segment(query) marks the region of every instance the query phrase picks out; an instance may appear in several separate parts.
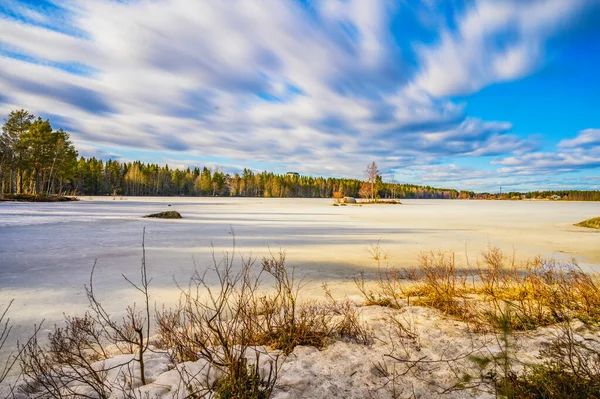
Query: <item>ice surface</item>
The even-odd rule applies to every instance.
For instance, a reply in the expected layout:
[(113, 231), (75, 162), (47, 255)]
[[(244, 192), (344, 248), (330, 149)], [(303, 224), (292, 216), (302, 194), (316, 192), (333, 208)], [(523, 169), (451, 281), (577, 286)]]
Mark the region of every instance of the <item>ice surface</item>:
[[(141, 300), (122, 278), (121, 273), (134, 279), (139, 273), (142, 233), (145, 226), (148, 273), (152, 278), (151, 293), (153, 302), (170, 304), (178, 299), (178, 290), (174, 281), (185, 284), (196, 266), (201, 271), (211, 264), (211, 242), (219, 259), (221, 253), (232, 248), (232, 228), (235, 234), (236, 253), (259, 258), (281, 248), (286, 250), (288, 263), (297, 267), (297, 273), (308, 280), (304, 295), (320, 295), (321, 282), (328, 282), (335, 295), (356, 294), (351, 278), (360, 270), (375, 267), (366, 249), (378, 241), (389, 254), (389, 263), (398, 266), (414, 266), (418, 252), (433, 250), (454, 250), (462, 258), (466, 247), (473, 258), (488, 245), (496, 245), (522, 258), (539, 254), (565, 259), (575, 257), (583, 266), (597, 270), (600, 266), (600, 236), (597, 231), (571, 226), (576, 222), (600, 215), (600, 203), (568, 202), (405, 200), (403, 205), (377, 205), (333, 207), (331, 200), (309, 199), (211, 198), (139, 198), (85, 197), (79, 202), (55, 203), (0, 203), (0, 305), (4, 306), (11, 298), (15, 299), (10, 315), (16, 324), (13, 336), (21, 339), (43, 318), (46, 330), (62, 320), (62, 314), (81, 314), (87, 305), (84, 288), (92, 266), (97, 260), (96, 289), (103, 304), (112, 311), (122, 311), (125, 306)], [(143, 220), (145, 214), (177, 209), (183, 215), (183, 220)]]

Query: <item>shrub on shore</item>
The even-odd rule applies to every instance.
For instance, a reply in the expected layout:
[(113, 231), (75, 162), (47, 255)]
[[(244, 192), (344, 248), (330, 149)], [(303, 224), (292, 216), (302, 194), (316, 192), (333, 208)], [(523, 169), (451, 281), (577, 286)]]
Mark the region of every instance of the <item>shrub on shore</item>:
[[(180, 303), (173, 308), (157, 310), (155, 315), (158, 337), (150, 350), (149, 330), (150, 320), (148, 287), (150, 280), (146, 274), (145, 251), (142, 243), (143, 252), (140, 283), (127, 281), (143, 295), (142, 312), (128, 306), (123, 322), (115, 321), (100, 303), (93, 285), (93, 268), (89, 286), (85, 288), (90, 302), (89, 311), (82, 317), (66, 317), (63, 326), (55, 326), (48, 335), (48, 343), (38, 341), (37, 333), (19, 349), (19, 358), (24, 381), (13, 391), (28, 397), (93, 397), (104, 399), (111, 397), (137, 397), (139, 388), (147, 384), (145, 371), (146, 357), (157, 353), (158, 348), (169, 354), (171, 366), (179, 375), (180, 386), (176, 389), (185, 397), (246, 398), (267, 398), (271, 396), (281, 365), (280, 357), (289, 355), (297, 345), (306, 345), (321, 348), (338, 339), (369, 345), (372, 341), (371, 333), (359, 319), (358, 313), (350, 302), (335, 300), (329, 293), (327, 301), (300, 300), (298, 294), (303, 284), (286, 264), (284, 252), (263, 259), (258, 266), (252, 259), (234, 263), (234, 256), (227, 253), (204, 274), (196, 273), (191, 279), (187, 289), (182, 290)], [(205, 365), (198, 371), (185, 368), (186, 361)], [(273, 283), (271, 289), (264, 289), (263, 278)]]
[(600, 229), (600, 217), (596, 217), (598, 218), (594, 218), (583, 221), (576, 224), (575, 225), (575, 226), (591, 228)]
[[(453, 318), (466, 322), (474, 331), (496, 334), (501, 353), (491, 356), (480, 356), (481, 350), (467, 354), (481, 366), (483, 380), (474, 383), (470, 375), (464, 376), (468, 384), (459, 381), (451, 390), (477, 386), (491, 380), (497, 397), (530, 399), (537, 398), (600, 398), (600, 340), (582, 341), (572, 331), (572, 321), (578, 321), (593, 329), (600, 325), (600, 289), (597, 276), (585, 273), (574, 262), (560, 263), (553, 259), (534, 258), (518, 265), (497, 248), (490, 248), (483, 252), (476, 268), (457, 268), (453, 254), (425, 253), (420, 255), (418, 269), (404, 271), (381, 266), (379, 246), (371, 252), (378, 265), (379, 272), (373, 289), (368, 288), (363, 275), (354, 281), (365, 297), (365, 304), (400, 308), (410, 304), (434, 308)], [(541, 353), (544, 360), (541, 364), (526, 365), (520, 372), (514, 371), (512, 363), (516, 360), (511, 355), (511, 342), (516, 331), (530, 330), (546, 326), (556, 329), (557, 334)], [(436, 360), (422, 358), (425, 363), (450, 363), (455, 360), (442, 359)], [(405, 359), (389, 355), (403, 364), (407, 364)], [(416, 367), (418, 362), (410, 361), (409, 368)], [(483, 369), (490, 370), (484, 376)], [(404, 325), (402, 331), (409, 331)]]
[[(327, 301), (303, 300), (298, 296), (303, 284), (288, 265), (283, 252), (263, 258), (261, 262), (236, 257), (227, 253), (204, 273), (195, 273), (176, 307), (157, 309), (154, 319), (157, 326), (158, 339), (151, 348), (149, 341), (148, 280), (145, 270), (145, 254), (143, 250), (140, 283), (131, 285), (144, 295), (142, 314), (129, 307), (123, 323), (116, 323), (95, 298), (91, 279), (88, 292), (90, 311), (83, 317), (67, 317), (64, 325), (50, 332), (48, 345), (41, 346), (34, 336), (20, 352), (21, 366), (27, 382), (19, 391), (28, 397), (69, 397), (85, 392), (94, 397), (144, 397), (138, 389), (145, 384), (144, 359), (147, 350), (155, 354), (162, 349), (170, 358), (170, 367), (179, 379), (178, 394), (183, 397), (248, 398), (267, 398), (273, 395), (284, 358), (300, 345), (324, 348), (336, 340), (368, 345), (379, 339), (359, 317), (359, 311), (347, 300), (336, 300), (325, 286)], [(455, 383), (444, 391), (472, 389), (493, 389), (501, 398), (569, 398), (598, 397), (600, 382), (600, 342), (580, 341), (573, 332), (570, 322), (576, 319), (591, 326), (600, 323), (600, 293), (594, 276), (582, 272), (574, 262), (564, 263), (536, 258), (519, 265), (496, 248), (486, 250), (470, 273), (459, 267), (453, 254), (429, 252), (419, 256), (419, 268), (400, 270), (389, 268), (387, 256), (377, 244), (368, 250), (379, 268), (375, 285), (370, 285), (363, 274), (355, 281), (365, 296), (367, 305), (382, 305), (397, 309), (387, 314), (390, 330), (385, 344), (391, 349), (380, 364), (373, 364), (374, 372), (394, 385), (397, 379), (412, 372), (421, 373), (417, 378), (439, 366), (447, 367), (456, 377)], [(460, 352), (444, 350), (439, 358), (432, 358), (429, 349), (422, 350), (418, 328), (402, 314), (409, 304), (438, 309), (451, 318), (465, 321), (470, 333), (496, 337), (495, 343), (474, 338), (470, 348), (460, 347)], [(515, 331), (551, 325), (559, 331), (542, 353), (545, 361), (514, 370), (513, 340)], [(481, 375), (470, 375), (464, 368), (468, 363), (480, 365)], [(115, 350), (125, 358), (116, 362), (109, 359)], [(385, 361), (396, 363), (391, 367), (386, 366)], [(501, 348), (491, 350), (488, 345)]]
[(575, 319), (594, 324), (600, 323), (600, 288), (597, 276), (583, 272), (574, 261), (563, 263), (537, 257), (520, 264), (509, 258), (497, 248), (488, 248), (482, 255), (475, 269), (467, 265), (463, 268), (456, 267), (454, 254), (434, 253), (422, 253), (419, 257), (419, 267), (411, 271), (379, 267), (375, 290), (366, 288), (364, 281), (355, 281), (368, 302), (375, 304), (393, 304), (397, 307), (402, 303), (432, 307), (463, 320), (485, 327), (497, 316), (505, 306), (510, 306), (514, 314), (512, 329), (525, 330), (558, 323), (566, 320)]

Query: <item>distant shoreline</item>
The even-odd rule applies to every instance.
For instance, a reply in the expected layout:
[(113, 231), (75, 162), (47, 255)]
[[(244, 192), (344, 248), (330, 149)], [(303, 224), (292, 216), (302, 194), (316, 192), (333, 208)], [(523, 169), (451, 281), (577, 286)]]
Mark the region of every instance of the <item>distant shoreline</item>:
[[(471, 201), (505, 201), (548, 202), (600, 202), (600, 200), (588, 200), (563, 198), (559, 199), (541, 198), (404, 198), (392, 199), (386, 198), (380, 199), (376, 202), (364, 201), (357, 197), (357, 204), (361, 205), (388, 204), (402, 204), (401, 200), (448, 200)], [(78, 196), (44, 195), (22, 194), (5, 194), (0, 197), (0, 202), (68, 202), (79, 201), (81, 200)], [(91, 197), (113, 197), (113, 199), (123, 200), (125, 198), (145, 198), (149, 197), (172, 198), (250, 198), (273, 199), (312, 199), (319, 198), (286, 196), (287, 197), (268, 197), (246, 196), (208, 196), (186, 195), (157, 196), (149, 195), (129, 195), (125, 196), (99, 195), (88, 196), (83, 194), (80, 198)], [(319, 199), (328, 199), (322, 197)]]
[(79, 201), (78, 197), (72, 196), (63, 196), (55, 195), (45, 196), (41, 195), (21, 194), (5, 194), (4, 196), (0, 196), (0, 202), (66, 202)]

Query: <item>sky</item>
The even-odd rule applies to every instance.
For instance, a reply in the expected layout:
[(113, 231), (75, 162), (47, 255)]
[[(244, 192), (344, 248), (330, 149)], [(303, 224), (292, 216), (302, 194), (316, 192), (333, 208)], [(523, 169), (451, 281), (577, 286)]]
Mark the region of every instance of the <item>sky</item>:
[(0, 5), (0, 116), (20, 107), (50, 120), (52, 126), (69, 132), (81, 155), (106, 159), (139, 160), (177, 167), (208, 166), (232, 173), (245, 168), (326, 176), (361, 178), (367, 165), (375, 160), (385, 180), (477, 191), (568, 189), (600, 189), (600, 23), (600, 0), (587, 0), (37, 0), (1, 0)]

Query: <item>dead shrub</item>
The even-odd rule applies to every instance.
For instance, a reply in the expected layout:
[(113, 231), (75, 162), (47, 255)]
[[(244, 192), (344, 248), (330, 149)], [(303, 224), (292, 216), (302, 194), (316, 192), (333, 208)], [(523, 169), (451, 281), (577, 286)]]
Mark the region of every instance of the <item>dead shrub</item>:
[(402, 299), (400, 287), (395, 287), (389, 290), (384, 286), (392, 287), (395, 280), (389, 280), (380, 274), (377, 282), (379, 290), (378, 291), (374, 291), (368, 288), (366, 283), (364, 270), (357, 276), (353, 277), (353, 281), (365, 299), (365, 306), (374, 306), (393, 307), (397, 306), (397, 301), (394, 300), (395, 298)]
[(90, 339), (84, 331), (76, 329), (79, 321), (73, 318), (66, 321), (67, 326), (63, 328), (56, 327), (48, 336), (48, 342), (47, 346), (40, 346), (36, 335), (21, 349), (20, 361), (23, 374), (27, 377), (19, 389), (24, 393), (33, 398), (41, 397), (60, 398), (75, 397), (79, 396), (88, 397), (109, 398), (111, 391), (106, 381), (107, 371), (95, 369), (92, 365), (94, 356), (97, 353), (95, 349), (90, 350), (88, 343)]
[[(140, 282), (136, 284), (124, 276), (125, 280), (143, 295), (144, 310), (140, 312), (136, 311), (135, 306), (126, 308), (126, 314), (120, 322), (114, 320), (110, 314), (101, 304), (95, 292), (93, 279), (96, 263), (92, 267), (89, 284), (85, 288), (89, 303), (89, 309), (82, 318), (65, 316), (64, 326), (56, 326), (48, 335), (47, 344), (41, 345), (38, 340), (37, 333), (26, 343), (19, 348), (21, 369), (25, 378), (20, 390), (31, 397), (69, 398), (74, 397), (107, 398), (114, 392), (119, 391), (128, 398), (138, 379), (142, 385), (146, 385), (144, 362), (144, 354), (148, 348), (148, 339), (150, 328), (149, 301), (149, 280), (146, 273), (144, 238), (145, 230), (142, 241), (142, 258), (140, 270)], [(103, 361), (109, 357), (106, 349), (109, 345), (116, 348), (122, 353), (132, 355), (128, 360), (108, 366)], [(119, 375), (118, 381), (107, 382), (107, 375), (114, 369)], [(134, 374), (133, 363), (139, 364), (139, 372)]]
[(296, 280), (293, 267), (289, 273), (285, 263), (285, 254), (281, 251), (278, 256), (273, 256), (262, 259), (262, 270), (270, 275), (274, 280), (274, 294), (263, 297), (261, 303), (265, 316), (265, 323), (261, 323), (259, 327), (259, 339), (268, 345), (281, 350), (286, 354), (290, 354), (294, 347), (300, 345), (307, 345), (319, 347), (325, 346), (328, 338), (332, 335), (331, 321), (332, 317), (321, 304), (311, 301), (300, 304), (298, 300), (298, 293), (302, 284)]
[[(235, 272), (234, 256), (225, 253), (221, 261), (215, 260), (209, 274), (196, 272), (187, 289), (182, 290), (182, 296), (178, 306), (174, 309), (162, 309), (156, 316), (158, 328), (162, 341), (171, 348), (175, 363), (200, 360), (205, 361), (209, 369), (214, 369), (219, 377), (212, 381), (184, 371), (180, 375), (186, 386), (187, 393), (193, 397), (201, 397), (212, 391), (219, 397), (263, 397), (273, 390), (276, 379), (278, 367), (278, 355), (269, 355), (254, 349), (263, 343), (258, 338), (264, 335), (262, 322), (280, 310), (257, 292), (263, 270), (256, 271), (252, 260), (242, 260), (240, 270)], [(268, 373), (260, 373), (259, 366), (261, 356), (269, 356)], [(249, 365), (247, 359), (251, 354), (256, 357), (254, 365)], [(217, 282), (216, 289), (211, 285), (208, 277), (213, 277)], [(295, 305), (291, 305), (293, 313), (296, 311)], [(254, 392), (252, 396), (246, 396), (250, 391)]]
[[(163, 309), (157, 313), (157, 322), (164, 346), (171, 348), (175, 363), (202, 360), (220, 376), (215, 383), (194, 375), (182, 375), (182, 379), (189, 381), (187, 391), (197, 395), (212, 390), (222, 397), (251, 397), (238, 390), (245, 387), (254, 391), (253, 397), (261, 397), (272, 390), (277, 378), (279, 353), (287, 355), (298, 345), (325, 347), (332, 339), (343, 338), (366, 344), (371, 342), (370, 333), (360, 321), (358, 313), (349, 301), (336, 301), (329, 295), (329, 303), (300, 300), (298, 294), (302, 283), (294, 276), (294, 269), (287, 269), (284, 252), (263, 259), (259, 268), (254, 266), (254, 261), (242, 259), (239, 271), (235, 270), (234, 257), (226, 253), (220, 262), (214, 261), (210, 274), (195, 274), (187, 289), (183, 290), (179, 305), (174, 309)], [(265, 292), (259, 290), (264, 278), (272, 279), (272, 290)], [(209, 283), (211, 277), (217, 281), (216, 288)], [(269, 347), (276, 351), (265, 351), (263, 347)]]
[[(370, 306), (380, 306), (400, 309), (407, 304), (410, 304), (410, 296), (416, 294), (415, 287), (411, 286), (408, 282), (414, 282), (420, 279), (420, 271), (416, 268), (399, 269), (390, 267), (388, 263), (388, 254), (381, 249), (380, 240), (375, 244), (371, 244), (367, 251), (370, 257), (375, 263), (377, 271), (374, 289), (368, 288), (364, 271), (361, 271), (359, 275), (353, 278), (355, 284), (365, 299), (365, 305)], [(385, 261), (385, 265), (381, 264)]]

